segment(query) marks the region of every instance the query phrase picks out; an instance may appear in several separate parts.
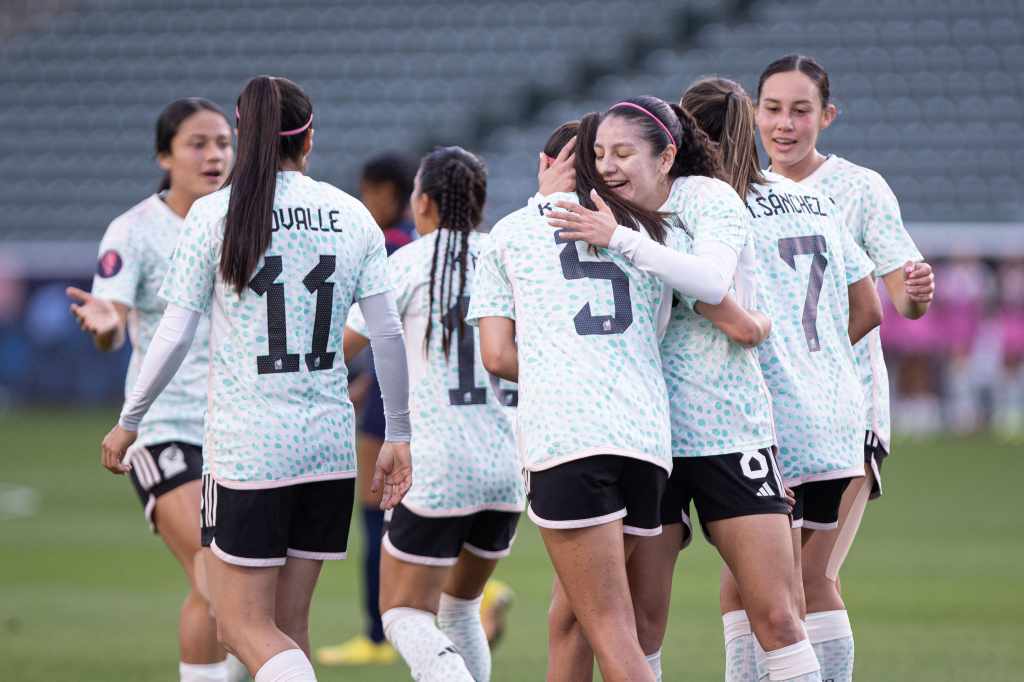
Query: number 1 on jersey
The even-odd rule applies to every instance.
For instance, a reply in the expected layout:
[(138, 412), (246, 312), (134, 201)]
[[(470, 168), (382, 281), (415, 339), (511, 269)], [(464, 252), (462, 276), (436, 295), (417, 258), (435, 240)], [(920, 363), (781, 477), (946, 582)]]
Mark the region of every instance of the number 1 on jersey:
[[(249, 288), (259, 296), (266, 296), (267, 302), (268, 341), (269, 353), (257, 357), (257, 370), (259, 374), (289, 373), (299, 371), (299, 354), (287, 353), (287, 334), (284, 283), (275, 281), (283, 272), (282, 256), (265, 256), (263, 266), (249, 283)], [(318, 264), (302, 279), (306, 289), (317, 296), (311, 352), (305, 355), (305, 361), (308, 371), (331, 370), (336, 353), (327, 351), (327, 344), (330, 336), (333, 305), (334, 283), (326, 281), (336, 269), (336, 257), (321, 255)]]
[(824, 255), (827, 251), (827, 245), (824, 235), (812, 235), (808, 236), (778, 239), (779, 256), (795, 271), (796, 267), (795, 257), (799, 255), (813, 255), (809, 276), (808, 287), (803, 310), (802, 322), (809, 351), (816, 352), (821, 349), (816, 325), (817, 308), (824, 279), (824, 272), (828, 265), (828, 258)]
[(464, 320), (469, 307), (470, 297), (462, 296), (457, 303), (450, 308), (442, 318), (442, 322), (448, 330), (457, 336), (458, 384), (457, 388), (449, 389), (450, 404), (454, 406), (480, 405), (487, 403), (486, 388), (476, 387), (475, 372), (475, 337), (473, 329), (463, 323), (460, 328), (459, 320)]

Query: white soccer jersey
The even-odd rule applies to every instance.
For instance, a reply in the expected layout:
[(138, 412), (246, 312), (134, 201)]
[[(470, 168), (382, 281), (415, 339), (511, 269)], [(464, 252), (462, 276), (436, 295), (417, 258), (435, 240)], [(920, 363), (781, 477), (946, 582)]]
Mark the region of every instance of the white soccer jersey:
[(278, 173), (273, 209), (273, 233), (271, 245), (259, 261), (250, 282), (241, 295), (218, 274), (230, 187), (196, 201), (189, 214), (160, 295), (170, 303), (201, 312), (211, 311), (209, 399), (203, 450), (213, 476), (227, 488), (264, 488), (355, 475), (353, 412), (347, 389), (347, 374), (341, 350), (343, 321), (354, 301), (390, 290), (383, 235), (363, 204), (336, 188), (293, 171)]
[[(525, 508), (525, 490), (511, 420), (504, 406), (516, 403), (516, 390), (503, 391), (496, 397), (480, 356), (478, 329), (466, 324), (462, 333), (458, 327), (459, 308), (464, 315), (473, 297), (474, 265), (487, 235), (470, 232), (464, 297), (456, 302), (460, 275), (457, 267), (451, 275), (452, 305), (443, 311), (440, 296), (441, 270), (446, 245), (451, 237), (453, 262), (457, 258), (460, 234), (443, 228), (399, 249), (388, 259), (397, 307), (403, 321), (410, 378), (411, 449), (415, 482), (401, 503), (422, 516), (466, 515), (486, 509), (519, 512)], [(352, 306), (346, 325), (365, 337), (369, 334), (359, 306)], [(439, 248), (433, 307), (428, 310), (430, 274), (437, 243)], [(446, 358), (442, 345), (442, 327), (451, 328), (450, 356)], [(429, 350), (424, 349), (424, 340), (428, 320), (433, 320)]]
[[(692, 300), (677, 300), (669, 326), (660, 346), (671, 411), (673, 456), (678, 457), (709, 456), (757, 450), (774, 445), (770, 399), (754, 352), (734, 343), (708, 320), (694, 311)], [(696, 241), (710, 239), (726, 242), (742, 255), (748, 248), (750, 237), (750, 218), (741, 200), (731, 186), (721, 181), (701, 176), (691, 176), (675, 180), (668, 200), (661, 210), (675, 215), (681, 225), (670, 228), (668, 246), (688, 253)], [(741, 256), (738, 268), (748, 268), (748, 260)]]
[[(132, 390), (146, 352), (166, 307), (158, 294), (184, 223), (183, 219), (172, 211), (159, 196), (154, 194), (115, 219), (108, 228), (101, 242), (97, 273), (93, 279), (92, 294), (130, 307), (127, 330), (133, 348), (125, 382), (126, 395)], [(209, 318), (204, 316), (199, 323), (193, 344), (178, 372), (148, 411), (139, 428), (139, 443), (144, 446), (173, 441), (202, 445), (203, 439), (203, 421), (206, 408), (206, 383), (209, 355)]]
[[(922, 261), (923, 257), (904, 226), (897, 199), (884, 179), (876, 172), (852, 163), (840, 157), (832, 155), (813, 173), (801, 182), (832, 198), (840, 208), (844, 226), (874, 264), (875, 277), (881, 277), (899, 268), (908, 261)], [(866, 428), (876, 434), (886, 449), (890, 450), (890, 430), (889, 381), (882, 351), (879, 329), (874, 329), (854, 348), (866, 397)]]
[(789, 486), (811, 481), (857, 476), (863, 473), (863, 426), (864, 400), (848, 332), (849, 316), (848, 285), (871, 275), (872, 263), (840, 224), (837, 206), (824, 195), (769, 172), (767, 184), (754, 186), (746, 201), (752, 219), (758, 283), (755, 307), (769, 316), (773, 324), (770, 336), (756, 350), (771, 394), (783, 476)]
[(503, 218), (490, 233), (491, 239), (479, 258), (468, 318), (503, 317), (515, 320), (519, 367), (518, 446), (528, 471), (537, 471), (593, 455), (619, 455), (647, 461), (671, 471), (671, 454), (667, 397), (658, 348), (659, 315), (667, 314), (668, 292), (658, 279), (640, 271), (619, 254), (599, 249), (596, 255), (582, 242), (561, 242), (558, 230), (548, 224), (546, 216), (556, 200), (577, 202), (576, 194), (558, 194), (530, 201), (530, 205)]

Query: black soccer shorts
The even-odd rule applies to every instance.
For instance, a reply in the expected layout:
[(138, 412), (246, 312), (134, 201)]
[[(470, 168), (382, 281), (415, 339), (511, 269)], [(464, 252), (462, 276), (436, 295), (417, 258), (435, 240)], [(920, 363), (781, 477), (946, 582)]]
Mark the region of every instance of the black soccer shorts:
[(155, 512), (157, 499), (183, 485), (201, 478), (203, 461), (201, 446), (182, 442), (166, 442), (147, 446), (133, 446), (129, 451), (131, 469), (129, 476), (143, 506), (146, 519), (154, 533), (159, 532)]
[(538, 526), (553, 529), (570, 529), (594, 526), (622, 519), (624, 533), (642, 536), (653, 536), (661, 533), (660, 504), (668, 476), (664, 469), (652, 463), (630, 457), (614, 455), (598, 455), (587, 457), (539, 471), (527, 472), (528, 514)]
[(839, 510), (843, 494), (852, 479), (848, 478), (805, 482), (793, 488), (796, 500), (793, 512), (793, 527), (815, 530), (832, 530), (838, 527)]
[(216, 556), (227, 563), (251, 567), (283, 566), (289, 557), (320, 560), (340, 560), (346, 558), (348, 537), (355, 490), (355, 478), (350, 478), (304, 483), (265, 489), (235, 489), (221, 486), (209, 474), (203, 477), (201, 518), (202, 524), (202, 545), (210, 548)]
[(784, 494), (783, 484), (773, 447), (748, 452), (696, 457), (678, 457), (673, 460), (673, 469), (661, 507), (662, 524), (682, 523), (687, 527), (681, 549), (689, 544), (692, 538), (692, 527), (689, 511), (691, 500), (698, 514), (704, 535), (711, 542), (707, 524), (712, 522), (741, 516), (761, 514), (790, 514), (790, 508)]
[(471, 514), (459, 516), (428, 517), (417, 514), (402, 504), (387, 512), (383, 546), (390, 555), (405, 562), (434, 566), (455, 566), (462, 549), (485, 559), (499, 559), (508, 556), (515, 538), (520, 513), (494, 510), (482, 510)]

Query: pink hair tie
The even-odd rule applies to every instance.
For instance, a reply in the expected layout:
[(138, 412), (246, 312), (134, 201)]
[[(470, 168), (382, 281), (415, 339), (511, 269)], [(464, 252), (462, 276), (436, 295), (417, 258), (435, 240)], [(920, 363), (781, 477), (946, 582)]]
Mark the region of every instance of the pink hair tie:
[[(277, 134), (280, 136), (292, 136), (304, 132), (311, 126), (313, 119), (313, 114), (311, 111), (310, 117), (304, 125), (296, 129), (285, 131), (281, 131)], [(235, 115), (236, 113), (236, 121), (240, 121), (240, 113), (238, 108), (236, 105)]]
[(647, 109), (637, 104), (624, 101), (616, 104), (609, 108), (609, 112), (618, 107), (626, 107), (634, 109), (641, 112), (649, 117), (666, 133), (672, 144), (677, 144), (675, 138), (664, 123), (660, 119)]

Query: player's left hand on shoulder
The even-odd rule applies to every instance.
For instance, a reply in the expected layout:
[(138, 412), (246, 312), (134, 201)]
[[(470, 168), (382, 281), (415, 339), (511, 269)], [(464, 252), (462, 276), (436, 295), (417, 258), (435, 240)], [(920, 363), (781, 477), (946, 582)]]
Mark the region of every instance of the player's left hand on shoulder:
[(904, 265), (904, 285), (908, 296), (912, 301), (924, 303), (929, 302), (933, 299), (935, 288), (933, 269), (927, 262), (916, 262), (909, 262)]
[(386, 510), (394, 508), (401, 501), (412, 485), (412, 467), (410, 446), (408, 442), (400, 442), (386, 441), (382, 447), (378, 456), (370, 489), (374, 493), (381, 493), (381, 508)]
[(611, 210), (597, 192), (593, 190), (590, 195), (598, 210), (593, 210), (571, 202), (556, 202), (555, 206), (562, 210), (549, 214), (548, 221), (551, 226), (562, 229), (561, 238), (565, 240), (580, 240), (597, 247), (608, 247), (615, 231), (618, 226)]
[(115, 426), (104, 438), (101, 445), (101, 463), (109, 471), (117, 475), (123, 475), (131, 470), (130, 463), (123, 461), (128, 449), (135, 441), (137, 437), (137, 432), (128, 431), (119, 425)]

